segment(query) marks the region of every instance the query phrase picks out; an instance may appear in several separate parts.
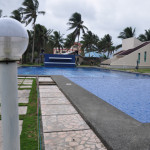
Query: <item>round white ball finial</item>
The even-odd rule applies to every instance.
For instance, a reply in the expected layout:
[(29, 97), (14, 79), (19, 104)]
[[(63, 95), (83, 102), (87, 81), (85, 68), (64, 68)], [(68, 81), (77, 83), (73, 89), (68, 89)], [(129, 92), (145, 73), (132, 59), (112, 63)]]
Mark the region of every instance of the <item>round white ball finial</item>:
[(10, 18), (0, 18), (0, 61), (13, 61), (20, 60), (20, 59), (22, 55), (25, 51), (27, 49), (29, 38), (28, 39), (28, 34), (25, 28), (20, 22), (14, 19)]

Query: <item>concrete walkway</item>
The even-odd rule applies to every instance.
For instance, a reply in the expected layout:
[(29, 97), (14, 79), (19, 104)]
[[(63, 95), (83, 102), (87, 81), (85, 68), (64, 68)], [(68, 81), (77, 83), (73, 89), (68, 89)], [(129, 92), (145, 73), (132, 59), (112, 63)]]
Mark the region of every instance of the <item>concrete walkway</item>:
[(39, 85), (40, 98), (41, 108), (42, 120), (43, 130), (44, 140), (45, 150), (106, 150), (106, 149), (99, 139), (85, 122), (75, 109), (70, 103), (63, 93), (61, 92), (57, 86), (58, 85), (46, 85), (46, 82), (53, 82), (53, 80), (49, 77), (39, 77), (39, 81), (41, 82), (45, 82), (43, 85)]

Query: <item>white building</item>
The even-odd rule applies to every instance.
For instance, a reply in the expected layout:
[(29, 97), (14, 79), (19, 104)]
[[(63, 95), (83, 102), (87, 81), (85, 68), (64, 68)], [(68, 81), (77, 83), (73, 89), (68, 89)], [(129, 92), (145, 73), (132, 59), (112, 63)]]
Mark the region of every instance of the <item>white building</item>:
[(103, 61), (101, 66), (103, 66), (113, 68), (135, 68), (137, 65), (138, 63), (139, 68), (150, 68), (150, 41), (144, 42), (142, 42), (137, 39), (133, 37), (133, 38), (124, 39), (122, 42), (122, 49), (121, 51), (117, 53), (110, 59)]
[(79, 43), (74, 43), (74, 45), (69, 49), (64, 48), (59, 50), (58, 48), (54, 48), (53, 50), (53, 54), (62, 54), (67, 53), (78, 52), (76, 53), (81, 54), (81, 44)]

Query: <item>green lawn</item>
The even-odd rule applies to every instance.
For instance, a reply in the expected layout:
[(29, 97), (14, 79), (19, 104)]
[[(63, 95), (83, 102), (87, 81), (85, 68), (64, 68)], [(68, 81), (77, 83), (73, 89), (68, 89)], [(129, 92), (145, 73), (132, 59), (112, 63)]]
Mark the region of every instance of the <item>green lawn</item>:
[(45, 64), (41, 63), (38, 63), (40, 64), (33, 63), (35, 64), (20, 64), (20, 66), (43, 66)]
[(126, 71), (133, 72), (146, 73), (150, 73), (150, 69), (137, 69), (139, 70), (135, 69), (113, 69), (116, 70)]
[(38, 130), (37, 121), (38, 117), (37, 112), (37, 94), (36, 83), (36, 79), (33, 79), (32, 89), (31, 90), (29, 98), (29, 103), (27, 104), (18, 104), (21, 106), (27, 106), (28, 104), (27, 114), (25, 115), (20, 115), (20, 119), (24, 120), (23, 121), (22, 132), (20, 138), (21, 146), (21, 150), (37, 150), (38, 148)]

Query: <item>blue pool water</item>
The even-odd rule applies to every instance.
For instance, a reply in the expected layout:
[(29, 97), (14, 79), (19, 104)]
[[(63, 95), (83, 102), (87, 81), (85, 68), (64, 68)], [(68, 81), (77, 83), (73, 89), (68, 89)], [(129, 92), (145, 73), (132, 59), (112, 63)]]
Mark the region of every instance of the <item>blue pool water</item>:
[(150, 77), (145, 75), (134, 74), (105, 70), (94, 68), (56, 68), (36, 67), (20, 67), (18, 70), (18, 74), (23, 75), (62, 75), (66, 77), (75, 83), (79, 85), (112, 105), (141, 122), (146, 123), (150, 123)]

